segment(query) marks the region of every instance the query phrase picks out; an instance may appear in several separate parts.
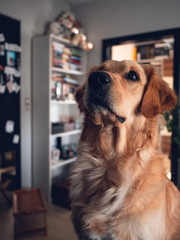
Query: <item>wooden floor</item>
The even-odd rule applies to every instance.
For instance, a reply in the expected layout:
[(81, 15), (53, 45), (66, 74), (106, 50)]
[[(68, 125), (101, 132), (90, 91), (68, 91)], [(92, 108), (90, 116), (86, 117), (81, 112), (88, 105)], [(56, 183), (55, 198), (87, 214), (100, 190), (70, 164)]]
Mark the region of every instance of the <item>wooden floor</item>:
[[(32, 240), (78, 240), (74, 231), (73, 226), (71, 222), (70, 217), (71, 212), (65, 209), (50, 204), (49, 206), (48, 204), (47, 221), (47, 235), (45, 236), (42, 234), (38, 233), (31, 235), (22, 236), (17, 239)], [(14, 220), (12, 210), (12, 208), (8, 206), (7, 202), (6, 202), (1, 194), (0, 195), (0, 240), (14, 240)], [(9, 195), (11, 196), (10, 192)]]

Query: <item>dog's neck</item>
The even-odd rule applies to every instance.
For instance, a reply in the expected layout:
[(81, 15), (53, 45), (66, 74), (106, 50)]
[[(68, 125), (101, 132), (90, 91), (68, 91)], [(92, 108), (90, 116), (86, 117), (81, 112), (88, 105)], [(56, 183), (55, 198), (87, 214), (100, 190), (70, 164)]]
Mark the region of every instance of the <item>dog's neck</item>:
[[(158, 141), (159, 143), (159, 121), (157, 117), (151, 119), (147, 119), (141, 116), (137, 117), (132, 121), (126, 122), (118, 126), (114, 126), (109, 124), (102, 127), (101, 125), (97, 125), (85, 119), (84, 129), (81, 138), (81, 143), (86, 143), (86, 149), (88, 149), (88, 154), (100, 160), (102, 163), (107, 165), (107, 172), (110, 172), (109, 177), (110, 177), (109, 181), (116, 185), (122, 185), (122, 181), (126, 181), (123, 176), (123, 171), (131, 175), (132, 171), (136, 176), (132, 177), (135, 179), (139, 174), (140, 170), (144, 169), (151, 159), (156, 155), (159, 150)], [(121, 177), (117, 177), (117, 173)], [(127, 177), (131, 179), (131, 176)], [(134, 167), (136, 169), (133, 171)]]
[(145, 155), (150, 155), (149, 150), (150, 152), (157, 151), (159, 148), (158, 141), (159, 143), (159, 121), (158, 117), (150, 118), (152, 119), (147, 119), (142, 116), (136, 116), (133, 120), (122, 123), (116, 124), (115, 126), (112, 124), (106, 124), (100, 125), (96, 125), (85, 118), (84, 130), (81, 137), (81, 141), (87, 141), (90, 146), (91, 151), (92, 149), (92, 154), (100, 157), (104, 157), (108, 160), (117, 156), (121, 158), (126, 157), (131, 157), (135, 155), (139, 155), (143, 158), (145, 158)]

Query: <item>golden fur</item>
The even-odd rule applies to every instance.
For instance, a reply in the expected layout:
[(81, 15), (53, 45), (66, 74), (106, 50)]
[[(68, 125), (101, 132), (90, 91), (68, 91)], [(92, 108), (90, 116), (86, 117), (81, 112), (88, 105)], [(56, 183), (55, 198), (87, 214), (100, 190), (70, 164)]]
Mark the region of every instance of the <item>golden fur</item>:
[[(101, 65), (92, 69), (89, 76), (94, 72), (99, 71), (108, 73), (111, 78), (112, 83), (108, 92), (110, 99), (108, 103), (113, 111), (109, 111), (109, 108), (98, 107), (91, 110), (87, 102), (88, 94), (88, 80), (77, 90), (76, 97), (80, 110), (84, 115), (84, 125), (79, 144), (79, 153), (78, 158), (72, 169), (71, 199), (72, 203), (72, 217), (79, 239), (103, 239), (126, 240), (180, 240), (180, 193), (171, 181), (166, 177), (167, 173), (167, 160), (159, 151), (159, 124), (161, 120), (161, 113), (171, 109), (176, 105), (177, 101), (176, 95), (160, 77), (155, 72), (151, 66), (143, 67), (132, 61), (107, 61)], [(134, 82), (127, 79), (127, 73), (131, 70), (135, 71), (139, 77), (139, 81)], [(118, 120), (116, 116), (121, 116), (126, 119), (123, 123)]]

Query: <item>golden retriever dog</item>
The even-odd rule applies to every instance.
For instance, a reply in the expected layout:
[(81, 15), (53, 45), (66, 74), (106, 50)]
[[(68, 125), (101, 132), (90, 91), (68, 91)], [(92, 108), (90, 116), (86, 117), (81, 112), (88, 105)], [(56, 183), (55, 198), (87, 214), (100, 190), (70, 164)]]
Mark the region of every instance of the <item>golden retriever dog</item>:
[(167, 177), (167, 159), (159, 150), (159, 144), (160, 140), (159, 135), (162, 113), (171, 109), (177, 104), (177, 98), (173, 90), (169, 88), (168, 84), (160, 78), (151, 66), (141, 66), (135, 62), (131, 61), (114, 61), (110, 60), (105, 62), (101, 65), (92, 69), (86, 82), (76, 91), (76, 99), (79, 105), (79, 109), (84, 115), (84, 125), (79, 144), (79, 151), (78, 158), (72, 168), (71, 187), (70, 193), (72, 204), (72, 219), (78, 236), (80, 240), (104, 239), (123, 240), (180, 240), (180, 193), (173, 183)]

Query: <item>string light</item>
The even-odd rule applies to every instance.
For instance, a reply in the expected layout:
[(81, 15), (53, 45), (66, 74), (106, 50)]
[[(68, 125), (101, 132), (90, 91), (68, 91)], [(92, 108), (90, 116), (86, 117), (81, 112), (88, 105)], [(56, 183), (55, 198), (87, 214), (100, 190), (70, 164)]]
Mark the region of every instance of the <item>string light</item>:
[(88, 42), (86, 46), (86, 50), (88, 51), (93, 49), (93, 44), (90, 42)]

